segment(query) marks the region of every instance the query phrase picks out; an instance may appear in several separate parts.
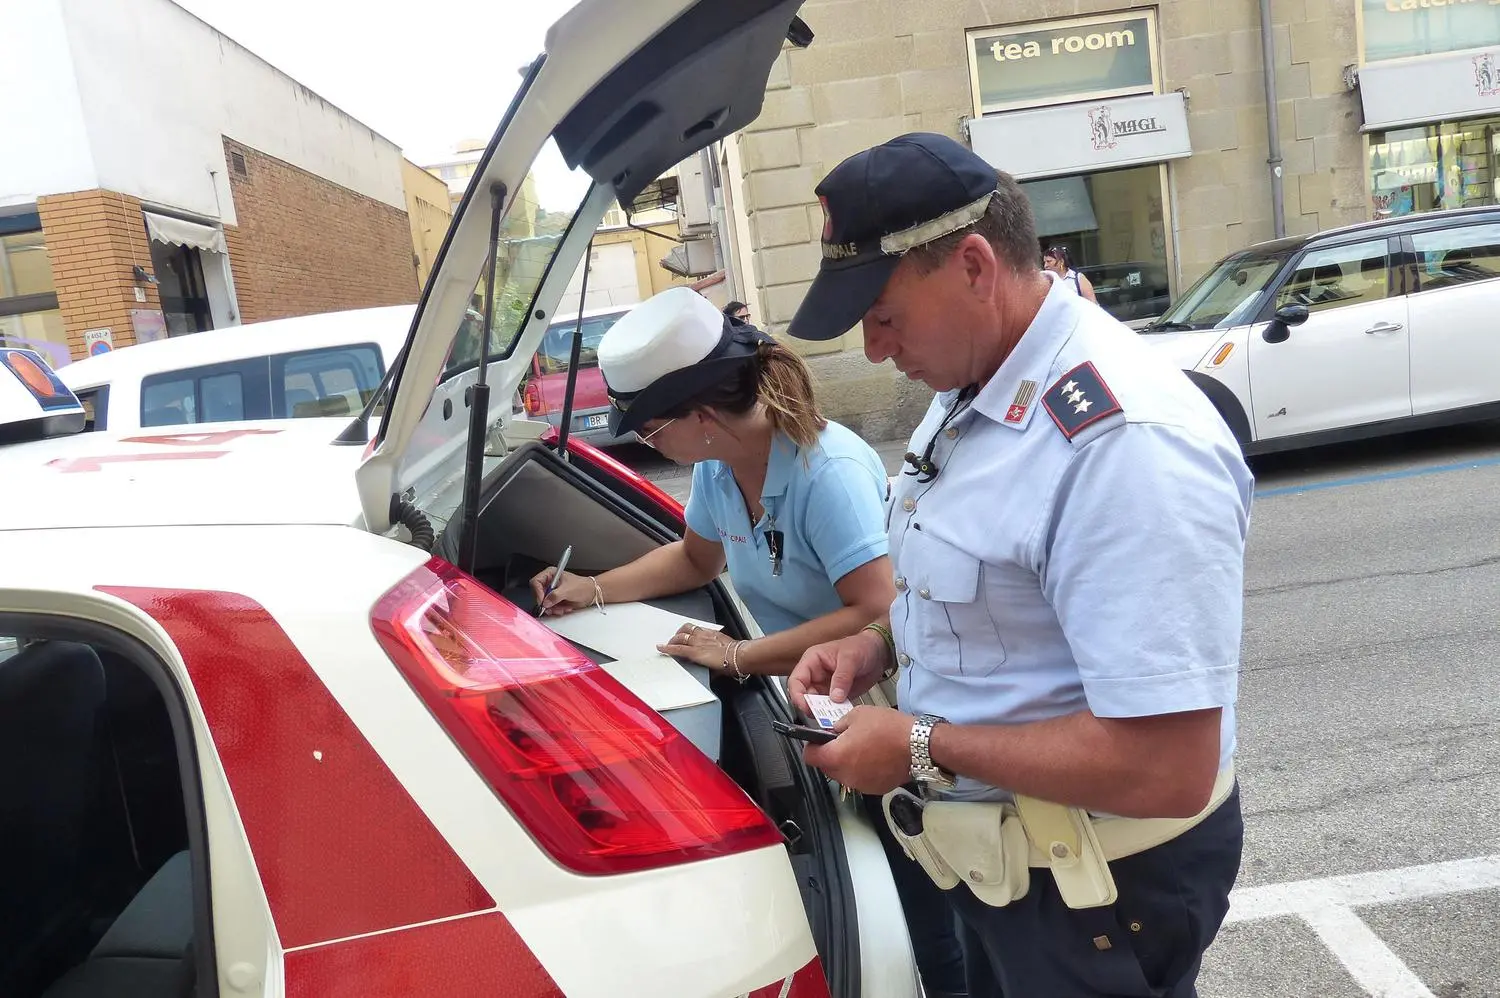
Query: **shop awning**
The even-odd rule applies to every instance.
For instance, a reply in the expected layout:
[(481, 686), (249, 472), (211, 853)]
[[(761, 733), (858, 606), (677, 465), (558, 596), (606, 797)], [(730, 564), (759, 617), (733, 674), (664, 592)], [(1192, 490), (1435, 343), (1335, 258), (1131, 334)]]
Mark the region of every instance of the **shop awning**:
[(173, 217), (144, 211), (149, 236), (152, 240), (169, 245), (178, 245), (223, 254), (227, 253), (227, 246), (222, 229)]
[(988, 162), (1019, 180), (1087, 173), (1188, 157), (1192, 152), (1183, 93), (1172, 92), (998, 113), (969, 121), (968, 126), (971, 148)]
[(1446, 120), (1500, 114), (1500, 48), (1487, 51), (1467, 51), (1419, 58), (1370, 63), (1359, 69), (1359, 88), (1364, 120), (1363, 131), (1373, 131)]

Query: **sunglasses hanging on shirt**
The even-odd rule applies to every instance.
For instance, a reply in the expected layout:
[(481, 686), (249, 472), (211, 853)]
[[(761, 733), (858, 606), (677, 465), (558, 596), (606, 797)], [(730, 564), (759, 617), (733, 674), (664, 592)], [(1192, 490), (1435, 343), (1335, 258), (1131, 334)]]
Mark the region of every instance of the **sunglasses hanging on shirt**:
[(932, 459), (932, 455), (936, 441), (951, 421), (964, 411), (978, 394), (978, 385), (971, 384), (962, 389), (958, 396), (929, 440), (921, 456), (909, 451), (904, 457), (904, 463), (911, 465), (913, 470), (902, 472), (907, 475), (917, 475), (919, 484), (927, 484), (934, 480), (941, 469)]

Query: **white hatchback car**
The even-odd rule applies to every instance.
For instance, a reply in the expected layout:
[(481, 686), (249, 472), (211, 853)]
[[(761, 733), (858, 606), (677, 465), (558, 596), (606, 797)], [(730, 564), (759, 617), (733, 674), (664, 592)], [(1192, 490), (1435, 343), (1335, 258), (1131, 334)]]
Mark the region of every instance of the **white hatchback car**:
[[(185, 996), (680, 996), (694, 998), (914, 998), (921, 993), (888, 861), (867, 819), (769, 723), (793, 719), (781, 680), (735, 681), (654, 659), (670, 695), (613, 663), (654, 654), (654, 630), (636, 648), (595, 649), (534, 616), (527, 579), (571, 545), (573, 569), (605, 571), (682, 535), (682, 507), (589, 444), (538, 440), (552, 427), (511, 417), (510, 402), (606, 209), (758, 114), (768, 75), (786, 40), (809, 43), (794, 0), (736, 4), (709, 0), (583, 0), (553, 27), (483, 158), (420, 303), (410, 339), (380, 394), (333, 442), (309, 440), (291, 420), (84, 433), (82, 407), (35, 357), (15, 361), (9, 404), (0, 378), (0, 636), (9, 639), (0, 668), (0, 991), (10, 998), (143, 994)], [(545, 145), (587, 173), (571, 223), (557, 238), (527, 242), (527, 266), (516, 266), (504, 219)], [(741, 638), (758, 632), (724, 580), (655, 604), (656, 611), (708, 620)], [(477, 288), (487, 313), (486, 362), (445, 378)]]
[(414, 304), (312, 314), (218, 329), (129, 346), (60, 367), (59, 376), (90, 411), (90, 428), (128, 430), (149, 427), (247, 420), (356, 415), (363, 409), (407, 337), (415, 310)]
[(1490, 206), (1393, 218), (1259, 244), (1224, 258), (1160, 317), (1139, 331), (1146, 341), (1169, 353), (1215, 405), (1249, 455), (1500, 417), (1500, 339), (1495, 329), (1500, 310), (1500, 208)]

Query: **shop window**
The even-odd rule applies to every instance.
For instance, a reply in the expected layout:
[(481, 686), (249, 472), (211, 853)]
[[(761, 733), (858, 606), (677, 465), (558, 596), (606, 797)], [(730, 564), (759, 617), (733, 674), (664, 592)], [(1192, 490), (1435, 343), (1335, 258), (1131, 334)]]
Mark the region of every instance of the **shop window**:
[(1448, 122), (1372, 134), (1368, 156), (1374, 214), (1378, 218), (1496, 203), (1495, 176), (1500, 170), (1500, 116), (1461, 122)]
[(1292, 304), (1305, 305), (1312, 311), (1376, 301), (1387, 298), (1390, 281), (1387, 240), (1382, 238), (1354, 244), (1310, 252), (1299, 261), (1295, 271), (1276, 293), (1276, 308)]
[(0, 229), (0, 345), (32, 349), (43, 355), (55, 369), (70, 362), (66, 330), (58, 304), (52, 267), (43, 234), (39, 229), (11, 231), (27, 225), (40, 226), (39, 216), (28, 215), (0, 219), (6, 226)]
[(1042, 249), (1058, 244), (1068, 248), (1075, 268), (1089, 278), (1099, 304), (1121, 321), (1143, 320), (1162, 314), (1171, 303), (1160, 165), (1151, 165), (1077, 176), (1021, 182), (1033, 208)]
[(1418, 261), (1420, 289), (1424, 291), (1477, 281), (1490, 280), (1500, 276), (1500, 224), (1493, 223), (1415, 233), (1411, 237)]

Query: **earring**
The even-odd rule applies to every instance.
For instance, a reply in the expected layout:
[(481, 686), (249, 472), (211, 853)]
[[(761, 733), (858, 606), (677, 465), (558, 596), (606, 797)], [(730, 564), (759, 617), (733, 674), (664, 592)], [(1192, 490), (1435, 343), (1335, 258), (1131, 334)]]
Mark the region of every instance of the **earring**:
[(706, 446), (711, 446), (713, 442), (712, 438), (707, 434), (705, 434), (704, 441)]

